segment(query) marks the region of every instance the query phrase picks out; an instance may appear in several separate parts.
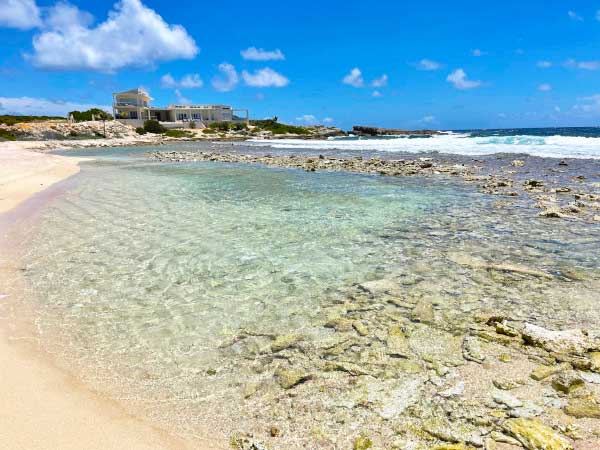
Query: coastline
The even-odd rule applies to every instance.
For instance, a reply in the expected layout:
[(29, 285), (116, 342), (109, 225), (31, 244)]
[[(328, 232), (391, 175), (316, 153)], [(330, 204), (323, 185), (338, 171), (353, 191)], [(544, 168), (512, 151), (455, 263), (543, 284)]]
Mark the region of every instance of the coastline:
[[(57, 368), (53, 363), (50, 355), (44, 354), (27, 331), (26, 325), (16, 324), (7, 309), (13, 309), (16, 303), (11, 297), (3, 297), (0, 321), (0, 358), (3, 368), (0, 374), (0, 406), (1, 412), (0, 433), (3, 437), (1, 448), (54, 449), (81, 449), (83, 444), (86, 449), (155, 449), (159, 448), (172, 449), (201, 448), (198, 443), (191, 443), (152, 426), (141, 419), (130, 415), (119, 404), (92, 391), (74, 377)], [(0, 215), (7, 217), (6, 213), (19, 215), (21, 209), (27, 210), (27, 201), (48, 188), (78, 173), (80, 159), (34, 153), (13, 145), (0, 147)], [(14, 272), (3, 260), (2, 278), (14, 276)]]

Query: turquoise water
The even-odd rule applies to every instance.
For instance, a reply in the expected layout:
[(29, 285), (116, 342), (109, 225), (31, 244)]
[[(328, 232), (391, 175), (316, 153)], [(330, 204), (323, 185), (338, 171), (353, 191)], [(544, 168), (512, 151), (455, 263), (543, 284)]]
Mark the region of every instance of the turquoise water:
[[(315, 343), (330, 338), (332, 331), (321, 326), (327, 308), (346, 301), (346, 293), (355, 283), (392, 277), (402, 280), (406, 297), (434, 298), (445, 324), (458, 326), (479, 310), (508, 311), (514, 318), (559, 326), (600, 323), (596, 294), (598, 286), (598, 237), (582, 224), (553, 223), (492, 206), (496, 200), (456, 181), (413, 178), (400, 179), (338, 173), (314, 173), (247, 165), (146, 163), (143, 159), (110, 158), (84, 164), (78, 182), (44, 210), (38, 225), (32, 231), (23, 259), (29, 292), (38, 312), (37, 325), (49, 348), (92, 385), (141, 407), (160, 424), (195, 434), (209, 423), (213, 432), (225, 436), (237, 429), (264, 429), (274, 415), (268, 402), (259, 413), (241, 397), (243, 382), (257, 376), (255, 357), (262, 349), (223, 345), (244, 330), (259, 335), (299, 332)], [(556, 280), (514, 279), (467, 269), (454, 263), (457, 255), (525, 265), (556, 275)], [(560, 275), (576, 269), (588, 281), (582, 286)], [(301, 444), (304, 424), (300, 421), (290, 432)]]

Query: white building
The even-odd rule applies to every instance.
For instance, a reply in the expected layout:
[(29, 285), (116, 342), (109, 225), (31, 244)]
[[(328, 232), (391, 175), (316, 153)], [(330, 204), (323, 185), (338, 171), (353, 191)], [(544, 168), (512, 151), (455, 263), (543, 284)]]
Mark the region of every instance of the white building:
[(231, 122), (248, 124), (249, 120), (248, 110), (239, 110), (226, 105), (170, 105), (164, 108), (150, 106), (152, 99), (145, 91), (139, 88), (113, 94), (113, 113), (116, 120), (138, 127), (143, 126), (144, 121), (150, 119), (158, 121), (167, 128), (180, 128), (193, 127), (202, 128), (213, 122)]

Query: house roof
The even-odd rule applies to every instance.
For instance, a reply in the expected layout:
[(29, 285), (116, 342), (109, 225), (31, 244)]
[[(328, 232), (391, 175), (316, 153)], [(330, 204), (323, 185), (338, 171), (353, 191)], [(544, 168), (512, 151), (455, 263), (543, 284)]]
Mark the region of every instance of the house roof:
[(114, 93), (114, 95), (123, 95), (127, 94), (134, 95), (140, 95), (145, 97), (149, 100), (153, 100), (146, 91), (140, 88), (134, 88), (136, 89), (132, 89), (120, 92)]

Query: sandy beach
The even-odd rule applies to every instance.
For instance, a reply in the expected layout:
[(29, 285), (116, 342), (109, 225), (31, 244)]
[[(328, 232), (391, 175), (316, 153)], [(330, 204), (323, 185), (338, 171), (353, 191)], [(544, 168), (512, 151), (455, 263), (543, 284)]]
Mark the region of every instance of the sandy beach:
[[(0, 319), (0, 358), (3, 369), (0, 373), (0, 448), (5, 449), (171, 449), (200, 448), (198, 444), (193, 445), (170, 435), (130, 415), (116, 403), (100, 396), (89, 390), (76, 379), (55, 367), (49, 357), (41, 352), (31, 340), (22, 337), (19, 328), (7, 320), (6, 311), (4, 307)], [(78, 160), (74, 159), (36, 153), (7, 145), (0, 149), (0, 214), (8, 212), (42, 190), (79, 172)]]

